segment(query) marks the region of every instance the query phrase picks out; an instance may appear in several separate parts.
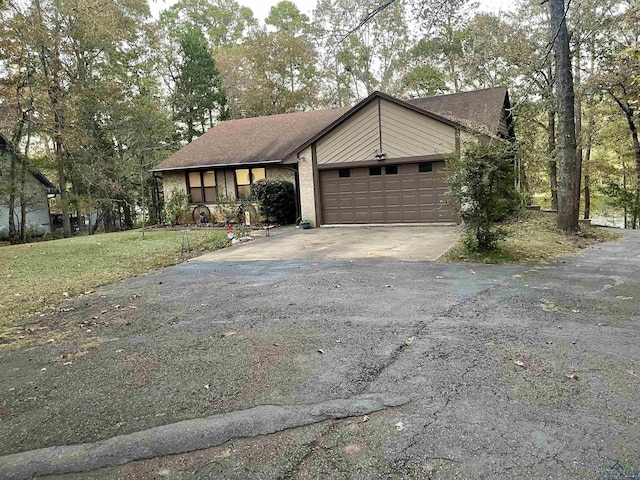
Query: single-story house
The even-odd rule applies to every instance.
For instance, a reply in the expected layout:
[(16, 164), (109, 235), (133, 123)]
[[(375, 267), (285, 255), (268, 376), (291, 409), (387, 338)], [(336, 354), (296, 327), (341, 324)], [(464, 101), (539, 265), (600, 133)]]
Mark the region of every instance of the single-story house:
[[(42, 173), (29, 171), (27, 175), (26, 184), (28, 202), (25, 203), (27, 207), (26, 220), (27, 226), (35, 235), (40, 236), (51, 232), (49, 201), (49, 195), (55, 195), (57, 189)], [(7, 240), (9, 236), (9, 194), (2, 186), (7, 184), (9, 177), (9, 169), (10, 161), (9, 156), (14, 154), (9, 147), (9, 142), (6, 137), (0, 134), (0, 240)], [(20, 217), (21, 207), (19, 198), (15, 199), (14, 206), (14, 217), (16, 229), (20, 229)]]
[(188, 193), (192, 209), (203, 204), (216, 213), (219, 199), (248, 199), (252, 183), (260, 179), (285, 179), (295, 183), (298, 199), (299, 217), (315, 226), (333, 224), (436, 223), (459, 222), (459, 216), (446, 203), (447, 184), (445, 160), (460, 150), (460, 145), (468, 136), (513, 139), (514, 133), (508, 92), (506, 87), (407, 100), (402, 100), (377, 91), (353, 107), (240, 119), (222, 122), (156, 166), (154, 172), (162, 174), (165, 199), (176, 189)]

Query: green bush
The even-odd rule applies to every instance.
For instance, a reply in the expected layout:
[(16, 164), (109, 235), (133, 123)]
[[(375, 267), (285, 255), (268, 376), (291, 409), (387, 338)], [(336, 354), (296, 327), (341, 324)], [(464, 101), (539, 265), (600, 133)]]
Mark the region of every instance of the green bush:
[(295, 190), (294, 186), (291, 182), (278, 180), (259, 180), (251, 186), (251, 194), (253, 199), (259, 202), (260, 206), (260, 211), (267, 221), (274, 219), (277, 223), (284, 224), (294, 223), (296, 214), (295, 203)]
[(180, 218), (189, 213), (189, 199), (187, 193), (174, 187), (170, 192), (170, 197), (165, 202), (164, 210), (166, 219), (173, 225), (178, 225), (180, 222)]
[(463, 242), (469, 251), (489, 251), (495, 249), (498, 241), (506, 238), (507, 230), (498, 224), (518, 215), (521, 210), (521, 198), (515, 183), (516, 179), (515, 162), (517, 151), (514, 145), (505, 141), (492, 141), (487, 144), (478, 143), (467, 148), (462, 155), (449, 161), (449, 167), (451, 172), (449, 197), (454, 208), (460, 212), (468, 238)]

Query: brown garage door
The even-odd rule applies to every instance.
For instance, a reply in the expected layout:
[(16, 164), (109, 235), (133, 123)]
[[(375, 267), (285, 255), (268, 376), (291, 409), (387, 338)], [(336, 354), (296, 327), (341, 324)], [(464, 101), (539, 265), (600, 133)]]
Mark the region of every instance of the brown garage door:
[(392, 223), (412, 223), (457, 222), (457, 218), (446, 203), (446, 169), (444, 161), (422, 163), (324, 170), (320, 170), (321, 196), (323, 219), (323, 224)]

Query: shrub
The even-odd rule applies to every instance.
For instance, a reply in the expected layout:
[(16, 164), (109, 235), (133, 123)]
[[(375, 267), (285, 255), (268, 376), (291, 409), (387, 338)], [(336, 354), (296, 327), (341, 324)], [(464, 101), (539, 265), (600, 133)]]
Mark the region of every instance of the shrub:
[(165, 201), (164, 212), (165, 210), (165, 216), (172, 225), (178, 225), (180, 222), (180, 218), (189, 213), (189, 199), (187, 193), (177, 188), (173, 188), (170, 192), (170, 196), (169, 199)]
[(260, 180), (252, 185), (251, 190), (252, 198), (259, 202), (261, 214), (268, 220), (272, 217), (277, 222), (281, 224), (289, 224), (294, 222), (296, 214), (295, 205), (295, 189), (293, 184), (287, 181), (273, 180)]
[(450, 161), (449, 165), (451, 172), (449, 197), (455, 209), (459, 209), (468, 238), (464, 242), (468, 251), (487, 251), (495, 249), (498, 241), (506, 237), (508, 231), (497, 224), (518, 215), (521, 210), (521, 199), (516, 183), (515, 159), (518, 152), (514, 145), (504, 141), (492, 141), (487, 144), (475, 144), (467, 148), (461, 156)]

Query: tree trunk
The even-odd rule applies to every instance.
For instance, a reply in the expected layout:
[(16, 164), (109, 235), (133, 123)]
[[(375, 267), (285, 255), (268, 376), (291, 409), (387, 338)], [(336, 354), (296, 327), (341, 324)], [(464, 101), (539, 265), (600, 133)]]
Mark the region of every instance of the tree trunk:
[(635, 155), (636, 165), (636, 198), (634, 212), (634, 216), (633, 227), (634, 229), (638, 228), (639, 217), (640, 213), (640, 143), (638, 134), (638, 130), (632, 117), (628, 119), (632, 133), (632, 137)]
[(554, 107), (549, 107), (548, 116), (547, 134), (548, 150), (551, 159), (549, 162), (550, 186), (551, 192), (551, 206), (552, 210), (558, 211), (558, 197), (557, 174), (557, 163), (555, 158), (556, 154), (555, 113)]
[(124, 215), (124, 228), (122, 229), (129, 230), (133, 228), (133, 224), (130, 205), (128, 203), (124, 203), (122, 209), (123, 207)]
[(576, 152), (574, 95), (569, 38), (566, 21), (564, 0), (549, 0), (552, 32), (556, 38), (553, 44), (555, 64), (556, 89), (558, 112), (558, 174), (559, 178), (558, 199), (558, 227), (564, 231), (572, 232), (578, 230), (579, 203), (575, 201), (580, 197), (576, 177)]
[(584, 172), (585, 170), (584, 179), (584, 199), (585, 203), (584, 212), (584, 219), (587, 220), (590, 218), (590, 181), (589, 166), (591, 151), (591, 141), (590, 139), (585, 153), (584, 164)]
[(581, 69), (581, 46), (579, 37), (576, 41), (575, 54), (575, 79), (574, 83), (577, 88), (575, 99), (575, 136), (576, 140), (575, 163), (575, 168), (576, 196), (575, 201), (579, 215), (581, 192), (582, 166), (583, 149), (582, 130), (582, 100)]
[(9, 237), (12, 241), (16, 236), (15, 213), (16, 191), (17, 157), (13, 152), (9, 152), (8, 156), (10, 160), (9, 179), (8, 211), (9, 219)]
[[(63, 138), (65, 127), (63, 108), (61, 102), (63, 95), (62, 82), (60, 78), (60, 71), (62, 71), (60, 45), (61, 41), (60, 37), (62, 29), (58, 13), (56, 11), (51, 41), (53, 50), (49, 52), (49, 45), (40, 40), (38, 53), (44, 77), (47, 83), (47, 94), (54, 121), (53, 130), (53, 140), (56, 158), (56, 168), (58, 176), (62, 214), (63, 228), (65, 237), (71, 236), (71, 229), (66, 189), (67, 183), (64, 163), (65, 159), (65, 152), (63, 144)], [(50, 33), (44, 22), (40, 1), (35, 1), (35, 8), (38, 15), (40, 26)]]
[(20, 241), (25, 244), (27, 240), (27, 208), (29, 201), (27, 197), (28, 194), (26, 190), (27, 166), (26, 162), (24, 159), (21, 164), (19, 183), (20, 216)]

